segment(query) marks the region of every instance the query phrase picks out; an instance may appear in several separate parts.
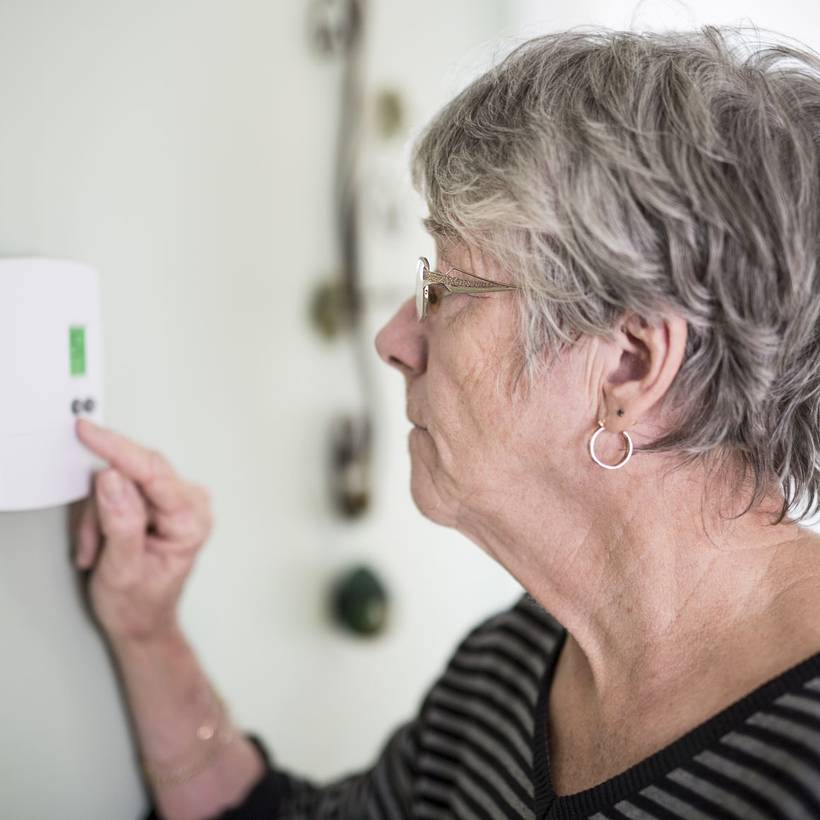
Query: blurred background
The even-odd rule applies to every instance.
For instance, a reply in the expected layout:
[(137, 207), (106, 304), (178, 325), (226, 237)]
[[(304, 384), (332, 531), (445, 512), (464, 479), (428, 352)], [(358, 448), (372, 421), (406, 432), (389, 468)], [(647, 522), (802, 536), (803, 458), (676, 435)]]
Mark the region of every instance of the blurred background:
[[(403, 379), (376, 359), (373, 335), (412, 290), (414, 259), (434, 252), (420, 222), (424, 207), (410, 186), (407, 164), (411, 139), (441, 104), (526, 36), (583, 24), (642, 29), (687, 28), (707, 22), (757, 24), (820, 47), (820, 7), (815, 3), (718, 0), (690, 2), (483, 0), (368, 0), (353, 31), (343, 0), (73, 0), (0, 0), (0, 256), (55, 256), (87, 262), (99, 271), (105, 336), (104, 423), (165, 454), (183, 475), (211, 489), (216, 526), (185, 589), (181, 616), (189, 638), (240, 727), (261, 734), (282, 766), (322, 781), (370, 764), (390, 729), (410, 716), (459, 639), (477, 620), (515, 601), (519, 585), (469, 541), (422, 518), (410, 499)], [(109, 657), (83, 606), (71, 555), (67, 508), (0, 514), (0, 816), (20, 820), (51, 817), (111, 820), (140, 817), (147, 804), (122, 699)], [(341, 590), (352, 607), (333, 615), (330, 604)]]

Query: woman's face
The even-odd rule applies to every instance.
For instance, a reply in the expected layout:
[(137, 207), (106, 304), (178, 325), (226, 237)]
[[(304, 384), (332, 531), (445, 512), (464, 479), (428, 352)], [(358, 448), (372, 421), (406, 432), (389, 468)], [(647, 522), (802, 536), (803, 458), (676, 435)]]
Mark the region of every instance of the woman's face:
[[(596, 371), (587, 352), (577, 345), (525, 393), (523, 379), (515, 386), (521, 363), (517, 335), (516, 291), (477, 295), (449, 294), (423, 322), (417, 321), (413, 299), (408, 299), (375, 338), (379, 357), (402, 372), (406, 382), (408, 418), (416, 425), (410, 432), (411, 490), (415, 503), (426, 516), (439, 523), (473, 533), (496, 517), (500, 520), (521, 508), (535, 488), (543, 505), (545, 489), (559, 504), (572, 489), (573, 477), (585, 455), (585, 442), (594, 428)], [(484, 266), (479, 256), (463, 248), (439, 249), (436, 269), (443, 272), (453, 267), (504, 283), (509, 282), (499, 270)]]

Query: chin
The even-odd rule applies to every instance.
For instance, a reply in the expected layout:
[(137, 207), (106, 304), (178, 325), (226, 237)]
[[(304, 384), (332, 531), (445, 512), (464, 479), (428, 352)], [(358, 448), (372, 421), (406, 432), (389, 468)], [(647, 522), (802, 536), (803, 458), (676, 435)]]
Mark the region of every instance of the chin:
[(446, 526), (451, 526), (451, 519), (446, 513), (446, 508), (434, 486), (429, 471), (425, 465), (419, 466), (416, 462), (415, 458), (411, 457), (411, 469), (410, 492), (415, 505), (421, 514), (434, 523)]

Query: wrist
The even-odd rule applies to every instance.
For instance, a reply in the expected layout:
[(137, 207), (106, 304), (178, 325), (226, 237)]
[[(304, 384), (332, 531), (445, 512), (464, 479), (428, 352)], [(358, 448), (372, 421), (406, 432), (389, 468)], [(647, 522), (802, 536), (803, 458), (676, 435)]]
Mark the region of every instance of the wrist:
[(173, 652), (188, 647), (188, 642), (179, 624), (175, 622), (150, 633), (134, 634), (106, 634), (108, 642), (116, 656), (121, 657)]
[(209, 687), (210, 705), (196, 729), (191, 735), (188, 747), (176, 755), (174, 760), (150, 760), (141, 755), (140, 762), (143, 772), (155, 793), (165, 788), (178, 786), (188, 782), (213, 765), (224, 749), (235, 741), (241, 735), (232, 723), (227, 706), (221, 696)]

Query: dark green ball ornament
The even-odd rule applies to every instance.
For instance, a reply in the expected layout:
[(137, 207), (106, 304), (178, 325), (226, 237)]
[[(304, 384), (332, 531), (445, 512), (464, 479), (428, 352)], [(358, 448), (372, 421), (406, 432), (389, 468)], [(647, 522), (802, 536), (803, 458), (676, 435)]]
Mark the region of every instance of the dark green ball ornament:
[(334, 620), (345, 629), (359, 635), (374, 635), (382, 632), (386, 624), (388, 596), (385, 587), (375, 573), (365, 565), (358, 565), (345, 572), (334, 586), (331, 597), (331, 604)]

